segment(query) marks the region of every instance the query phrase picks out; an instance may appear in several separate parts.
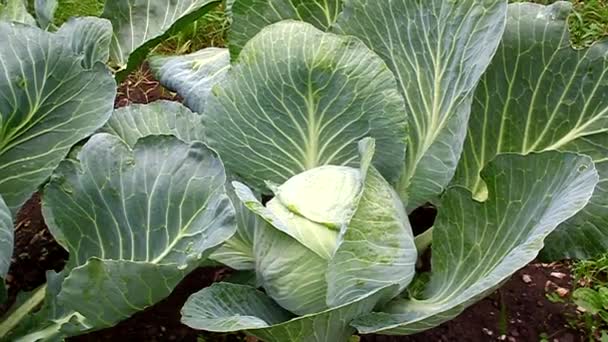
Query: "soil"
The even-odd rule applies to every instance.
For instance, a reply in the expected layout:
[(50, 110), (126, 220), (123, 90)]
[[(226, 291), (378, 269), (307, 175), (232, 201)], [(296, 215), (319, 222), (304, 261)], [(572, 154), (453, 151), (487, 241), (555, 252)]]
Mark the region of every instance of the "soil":
[[(416, 335), (395, 337), (366, 335), (361, 337), (361, 342), (442, 341), (537, 341), (566, 342), (585, 341), (583, 334), (568, 328), (567, 319), (575, 315), (576, 309), (560, 296), (567, 296), (572, 286), (568, 262), (548, 264), (534, 262), (518, 272), (497, 291), (485, 299), (468, 308), (458, 317), (438, 327)], [(189, 295), (225, 277), (229, 270), (222, 268), (198, 268), (180, 283), (169, 297), (144, 311), (138, 313), (114, 327), (69, 339), (73, 342), (122, 341), (184, 341), (188, 342), (203, 341), (229, 342), (234, 341), (256, 341), (241, 335), (228, 335), (204, 333), (190, 329), (180, 323), (180, 309)], [(18, 292), (31, 290), (44, 283), (46, 270), (61, 270), (68, 256), (66, 251), (57, 244), (48, 230), (41, 215), (39, 195), (35, 195), (23, 207), (16, 219), (16, 243), (13, 261), (7, 280), (9, 287), (9, 304), (14, 300)], [(117, 107), (133, 103), (145, 103), (160, 99), (179, 100), (177, 96), (161, 87), (144, 65), (119, 87), (116, 103)], [(434, 207), (428, 205), (412, 214), (411, 221), (415, 231), (419, 233), (431, 226), (435, 215)], [(0, 306), (0, 315), (8, 308)]]
[(558, 293), (567, 296), (572, 286), (569, 263), (556, 263), (548, 264), (533, 262), (515, 274), (496, 292), (465, 310), (460, 316), (433, 329), (412, 336), (363, 336), (361, 342), (406, 342), (451, 341), (467, 342), (488, 341), (503, 341), (516, 342), (541, 341), (541, 336), (552, 342), (566, 342), (585, 341), (585, 337), (579, 332), (568, 328), (567, 319), (576, 315), (576, 307), (567, 303), (567, 298), (562, 298)]
[(22, 291), (32, 291), (46, 281), (46, 270), (52, 270), (59, 271), (63, 268), (68, 257), (68, 253), (59, 245), (55, 241), (44, 222), (40, 207), (40, 196), (36, 194), (25, 203), (17, 215), (15, 223), (15, 246), (11, 266), (6, 280), (8, 288), (8, 300), (4, 305), (0, 305), (0, 315), (8, 309), (8, 304), (14, 302), (18, 293)]
[(141, 67), (128, 76), (126, 80), (118, 87), (115, 102), (115, 108), (122, 107), (135, 103), (147, 103), (162, 99), (165, 100), (180, 101), (179, 96), (162, 87), (152, 74), (147, 63), (144, 63)]

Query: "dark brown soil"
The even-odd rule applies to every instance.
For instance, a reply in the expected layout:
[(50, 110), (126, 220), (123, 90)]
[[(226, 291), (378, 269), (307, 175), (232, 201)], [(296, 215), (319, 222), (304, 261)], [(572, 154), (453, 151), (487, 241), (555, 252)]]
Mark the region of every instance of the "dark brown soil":
[(115, 108), (123, 107), (133, 103), (147, 103), (163, 99), (168, 100), (179, 101), (180, 99), (177, 95), (169, 91), (165, 88), (161, 86), (159, 82), (155, 79), (146, 63), (135, 71), (118, 87), (117, 94), (115, 101)]
[[(547, 298), (547, 294), (559, 299), (557, 292), (569, 291), (571, 287), (570, 271), (567, 263), (546, 264), (532, 263), (513, 276), (500, 290), (466, 310), (457, 318), (429, 331), (417, 335), (402, 337), (376, 336), (364, 336), (360, 339), (365, 342), (414, 341), (539, 341), (544, 334), (548, 341), (584, 341), (582, 334), (567, 328), (567, 317), (574, 314), (575, 308), (563, 303), (555, 303)], [(194, 342), (202, 336), (202, 341), (212, 341), (225, 342), (246, 340), (242, 335), (224, 335), (201, 333), (180, 324), (180, 309), (189, 295), (224, 277), (226, 270), (215, 268), (200, 268), (188, 276), (173, 292), (168, 298), (112, 328), (69, 339), (71, 341), (179, 341)], [(51, 269), (59, 271), (65, 263), (68, 254), (53, 239), (44, 223), (40, 210), (39, 198), (36, 194), (22, 209), (16, 220), (16, 243), (15, 254), (8, 278), (10, 301), (14, 300), (17, 292), (31, 290), (45, 282), (45, 271)], [(116, 101), (117, 107), (135, 103), (145, 103), (159, 99), (179, 100), (176, 96), (161, 87), (145, 66), (132, 75), (120, 86)], [(411, 220), (415, 230), (421, 232), (430, 226), (434, 217), (434, 209), (428, 206), (412, 214)], [(5, 311), (6, 307), (0, 307), (0, 314)]]
[[(557, 293), (566, 290), (570, 291), (572, 284), (569, 267), (567, 263), (546, 264), (534, 262), (512, 276), (510, 280), (497, 291), (488, 297), (465, 310), (462, 314), (455, 319), (445, 323), (438, 327), (419, 334), (404, 337), (380, 336), (366, 336), (361, 339), (362, 342), (411, 342), (444, 341), (474, 342), (481, 341), (505, 341), (516, 342), (541, 341), (541, 336), (545, 336), (548, 341), (571, 342), (586, 340), (581, 334), (568, 328), (567, 318), (576, 314), (576, 308), (563, 302), (552, 302), (561, 297)], [(549, 300), (547, 295), (557, 299)]]
[(7, 279), (9, 297), (7, 302), (0, 306), (0, 317), (8, 308), (8, 304), (13, 303), (19, 291), (30, 291), (38, 287), (46, 281), (45, 271), (50, 270), (60, 271), (64, 267), (68, 254), (61, 246), (57, 244), (45, 225), (40, 208), (40, 196), (36, 194), (24, 204), (17, 216), (15, 227), (15, 247), (11, 265)]

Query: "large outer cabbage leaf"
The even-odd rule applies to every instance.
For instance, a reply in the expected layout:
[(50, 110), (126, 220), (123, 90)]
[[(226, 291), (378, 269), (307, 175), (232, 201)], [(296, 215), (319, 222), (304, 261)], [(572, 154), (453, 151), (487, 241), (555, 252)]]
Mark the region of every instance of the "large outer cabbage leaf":
[(112, 325), (138, 311), (166, 297), (183, 277), (216, 247), (235, 232), (234, 210), (225, 192), (225, 176), (223, 166), (215, 153), (199, 142), (188, 144), (171, 136), (150, 136), (140, 139), (132, 149), (119, 137), (103, 132), (92, 137), (79, 153), (78, 160), (68, 159), (61, 163), (44, 191), (43, 214), (53, 235), (70, 253), (67, 276), (58, 297), (61, 304), (86, 317), (88, 323), (98, 328)]
[(115, 83), (110, 74), (101, 63), (89, 70), (82, 67), (83, 56), (74, 54), (71, 44), (66, 44), (65, 37), (45, 32), (37, 28), (0, 22), (0, 36), (4, 38), (0, 48), (0, 120), (0, 192), (13, 214), (47, 178), (75, 143), (90, 135), (105, 123), (111, 115), (116, 88)]
[[(132, 148), (140, 138), (156, 134), (173, 135), (186, 142), (205, 141), (204, 135), (199, 115), (192, 112), (178, 102), (162, 101), (156, 101), (145, 105), (132, 105), (117, 109), (108, 122), (101, 130), (118, 136)], [(210, 258), (238, 270), (250, 270), (254, 268), (253, 253), (253, 242), (255, 229), (261, 220), (242, 204), (234, 192), (231, 185), (227, 184), (227, 194), (230, 198), (235, 208), (236, 214), (237, 230), (234, 236), (220, 246), (217, 250), (213, 252)]]
[[(200, 292), (191, 296), (182, 310), (182, 322), (193, 328), (221, 332), (267, 327), (274, 324), (279, 324), (290, 319), (294, 316), (279, 306), (264, 293), (250, 286), (226, 283), (214, 284)], [(233, 315), (235, 319), (231, 321), (227, 317)]]
[[(131, 148), (135, 147), (138, 140), (151, 135), (173, 135), (183, 141), (190, 143), (197, 141), (203, 141), (202, 130), (199, 123), (200, 119), (199, 115), (193, 113), (179, 103), (166, 101), (157, 101), (146, 105), (133, 105), (117, 109), (101, 131), (115, 135)], [(87, 330), (95, 328), (97, 323), (93, 320), (89, 320), (58, 299), (65, 277), (69, 274), (69, 270), (64, 270), (61, 274), (47, 273), (47, 287), (38, 291), (46, 292), (43, 307), (33, 315), (28, 314), (43, 298), (34, 292), (32, 298), (19, 307), (19, 311), (26, 315), (13, 330), (11, 336), (20, 337), (25, 340), (35, 338), (59, 338), (75, 335)], [(78, 160), (79, 149), (73, 149), (70, 158)], [(103, 265), (97, 265), (101, 273), (112, 268), (103, 268)], [(90, 281), (86, 277), (77, 281)], [(3, 329), (0, 325), (0, 334)]]
[(194, 113), (179, 103), (175, 102), (161, 100), (146, 104), (134, 104), (129, 106), (116, 109), (110, 119), (100, 131), (108, 133), (118, 136), (130, 147), (134, 147), (139, 139), (151, 135), (173, 135), (185, 142), (191, 143), (196, 141), (203, 142), (205, 141), (203, 129), (200, 124), (200, 115)]
[(231, 6), (231, 10), (233, 21), (229, 34), (229, 46), (231, 57), (236, 58), (247, 42), (265, 27), (277, 22), (288, 19), (292, 19), (307, 22), (313, 25), (320, 30), (327, 31), (335, 22), (342, 8), (342, 0), (238, 0)]
[(608, 46), (608, 42), (604, 41), (584, 50), (575, 50), (570, 47), (567, 25), (567, 18), (571, 8), (569, 3), (559, 2), (550, 6), (531, 4), (513, 4), (509, 6), (509, 16), (506, 31), (497, 54), (477, 90), (463, 156), (455, 181), (469, 188), (480, 198), (485, 197), (486, 185), (479, 176), (479, 171), (498, 154), (508, 152), (527, 153), (553, 149), (587, 154), (593, 158), (601, 178), (600, 182), (589, 205), (577, 215), (561, 225), (549, 238), (542, 254), (545, 258), (558, 259), (566, 257), (585, 258), (608, 250)]
[(75, 53), (83, 56), (82, 66), (86, 68), (91, 68), (98, 62), (107, 63), (109, 58), (109, 50), (112, 37), (112, 25), (108, 20), (92, 17), (76, 17), (70, 19), (59, 28), (57, 34), (67, 39), (69, 45)]
[[(204, 135), (199, 115), (192, 112), (178, 102), (162, 101), (157, 101), (144, 105), (132, 105), (117, 109), (108, 122), (101, 130), (118, 136), (132, 148), (140, 138), (156, 134), (173, 135), (186, 142), (205, 141)], [(230, 198), (235, 208), (236, 214), (237, 230), (234, 236), (220, 246), (209, 258), (222, 263), (232, 268), (240, 270), (250, 270), (254, 268), (253, 253), (253, 241), (255, 229), (261, 220), (243, 205), (235, 194), (231, 185), (227, 184), (227, 194)]]
[(230, 57), (227, 49), (217, 48), (206, 48), (190, 54), (181, 56), (155, 56), (149, 59), (149, 64), (151, 69), (155, 76), (163, 86), (176, 92), (183, 98), (183, 103), (195, 112), (199, 113), (203, 113), (207, 100), (211, 94), (213, 86), (223, 81), (230, 66)]
[(531, 262), (542, 248), (544, 239), (561, 223), (574, 215), (588, 203), (598, 180), (598, 174), (591, 159), (587, 156), (551, 151), (526, 156), (516, 155), (500, 155), (481, 172), (488, 187), (489, 198), (481, 203), (474, 200), (470, 191), (458, 186), (449, 188), (441, 200), (433, 234), (432, 274), (423, 299), (409, 299), (397, 298), (385, 306), (380, 312), (361, 317), (353, 323), (361, 333), (410, 334), (425, 330), (457, 316), (464, 308), (490, 293), (520, 268)]
[(4, 280), (8, 272), (13, 252), (13, 222), (11, 214), (2, 197), (0, 195), (0, 304), (6, 299), (6, 292), (4, 284)]
[(219, 283), (196, 293), (189, 298), (182, 310), (182, 322), (192, 328), (218, 332), (226, 332), (240, 330), (245, 330), (249, 334), (255, 336), (264, 341), (273, 342), (299, 342), (346, 341), (356, 331), (348, 324), (355, 318), (370, 311), (389, 293), (393, 292), (395, 287), (390, 287), (373, 292), (358, 300), (345, 305), (314, 314), (299, 317), (289, 320), (291, 315), (275, 303), (263, 293), (252, 287), (225, 283)]
[(163, 40), (167, 34), (178, 30), (183, 26), (194, 21), (220, 3), (220, 0), (107, 0), (101, 17), (111, 20), (114, 29), (114, 33), (111, 46), (111, 60), (119, 69), (123, 69), (119, 76), (123, 77), (127, 72), (140, 64), (150, 50)]
[(323, 165), (356, 165), (358, 141), (365, 137), (375, 138), (378, 146), (374, 164), (383, 175), (392, 181), (396, 179), (403, 165), (405, 146), (406, 126), (403, 100), (398, 91), (395, 79), (382, 60), (362, 44), (358, 39), (321, 32), (309, 24), (291, 21), (270, 25), (249, 42), (241, 54), (239, 61), (229, 72), (226, 80), (216, 87), (203, 114), (203, 123), (209, 144), (221, 154), (227, 169), (257, 189), (265, 189), (265, 180), (281, 184), (296, 174)]
[(438, 196), (450, 181), (455, 171), (461, 152), (475, 86), (492, 58), (504, 28), (506, 13), (506, 0), (500, 0), (427, 0), (423, 1), (403, 0), (382, 1), (362, 0), (346, 0), (335, 31), (360, 38), (374, 51), (384, 59), (397, 78), (401, 93), (405, 98), (409, 123), (408, 150), (403, 172), (397, 186), (398, 192), (410, 210)]

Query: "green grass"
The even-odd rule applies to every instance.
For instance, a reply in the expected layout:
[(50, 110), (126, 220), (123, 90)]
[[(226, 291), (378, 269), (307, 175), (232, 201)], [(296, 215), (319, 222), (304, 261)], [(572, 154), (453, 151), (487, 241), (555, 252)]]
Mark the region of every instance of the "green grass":
[(70, 17), (79, 16), (98, 16), (102, 13), (105, 1), (106, 0), (59, 0), (57, 10), (55, 14), (55, 18), (54, 23), (58, 26), (67, 21)]
[(589, 341), (603, 341), (608, 340), (608, 294), (608, 257), (608, 253), (589, 260), (576, 262), (573, 266), (573, 276), (575, 289), (573, 293), (573, 300), (575, 304), (584, 309), (577, 317), (569, 320), (570, 326), (583, 332), (589, 337)]
[(600, 286), (608, 287), (608, 253), (594, 259), (583, 261), (578, 261), (573, 268), (573, 276), (581, 285)]
[(575, 0), (575, 11), (570, 17), (569, 24), (573, 42), (579, 46), (588, 46), (598, 40), (608, 36), (608, 0), (593, 0), (585, 1)]
[(155, 49), (154, 53), (170, 55), (179, 55), (194, 52), (207, 47), (226, 47), (227, 39), (227, 33), (230, 25), (229, 20), (221, 6), (206, 14), (197, 21), (191, 24), (179, 33), (173, 36), (164, 42)]

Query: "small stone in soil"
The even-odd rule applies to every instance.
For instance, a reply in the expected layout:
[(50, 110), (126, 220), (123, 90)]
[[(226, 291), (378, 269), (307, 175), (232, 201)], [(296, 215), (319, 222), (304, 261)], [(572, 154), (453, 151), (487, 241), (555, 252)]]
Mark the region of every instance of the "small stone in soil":
[(546, 292), (550, 290), (559, 288), (559, 286), (553, 282), (549, 280), (547, 280), (544, 287)]
[(558, 279), (564, 279), (566, 276), (566, 274), (561, 272), (552, 272), (551, 271), (550, 276)]
[(522, 276), (522, 281), (527, 284), (531, 283), (532, 281), (532, 279), (530, 275), (526, 274), (525, 274), (523, 275)]
[(560, 288), (556, 289), (556, 293), (561, 297), (566, 297), (569, 293), (570, 291), (567, 289), (562, 287), (558, 287)]

